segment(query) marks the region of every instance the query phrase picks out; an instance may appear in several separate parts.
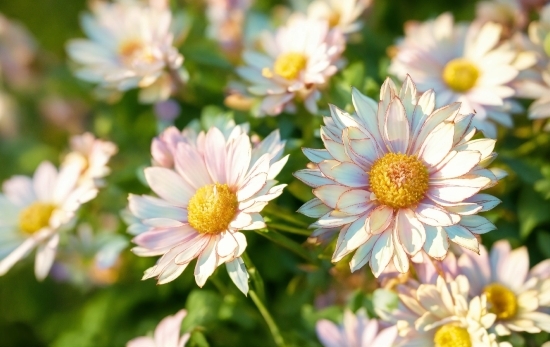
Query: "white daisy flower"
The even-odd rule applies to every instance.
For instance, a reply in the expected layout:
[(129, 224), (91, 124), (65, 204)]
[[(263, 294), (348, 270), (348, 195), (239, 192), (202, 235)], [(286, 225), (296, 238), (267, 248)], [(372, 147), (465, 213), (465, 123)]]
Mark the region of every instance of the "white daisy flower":
[(190, 337), (190, 333), (186, 333), (180, 336), (180, 332), (183, 319), (187, 316), (187, 311), (182, 309), (172, 316), (167, 316), (159, 323), (154, 332), (153, 337), (145, 336), (132, 339), (126, 345), (126, 347), (184, 347)]
[(496, 141), (482, 138), (471, 140), (476, 131), (472, 124), (473, 114), (459, 114), (460, 102), (435, 109), (435, 93), (431, 90), (418, 96), (414, 83), (408, 77), (399, 92), (388, 78), (382, 86), (379, 103), (353, 89), (352, 98), (356, 114), (349, 114), (333, 106), (320, 132), (326, 149), (302, 149), (316, 168), (297, 171), (295, 176), (312, 187), (315, 198), (301, 207), (298, 211), (310, 217), (319, 218), (311, 227), (327, 230), (341, 228), (333, 258), (334, 263), (357, 249), (350, 263), (352, 272), (368, 263), (377, 278), (391, 260), (400, 272), (408, 272), (410, 259), (423, 250), (432, 258), (443, 259), (447, 254), (450, 241), (477, 252), (479, 245), (476, 235), (485, 233), (496, 228), (488, 220), (475, 214), (493, 208), (500, 200), (485, 194), (476, 194), (481, 190), (496, 184), (502, 173), (484, 168), (497, 156), (492, 152)]
[(207, 7), (206, 12), (209, 22), (209, 26), (207, 30), (208, 36), (216, 40), (220, 45), (224, 51), (231, 55), (238, 54), (242, 48), (243, 38), (243, 31), (245, 22), (246, 14), (252, 4), (252, 0), (207, 0)]
[(501, 121), (497, 113), (492, 111), (503, 110), (504, 101), (515, 94), (514, 89), (507, 85), (518, 75), (518, 67), (513, 64), (518, 55), (510, 42), (501, 40), (502, 27), (496, 23), (474, 24), (453, 24), (453, 16), (447, 13), (422, 24), (406, 26), (406, 37), (398, 43), (396, 56), (392, 60), (389, 71), (403, 80), (409, 74), (415, 81), (419, 90), (423, 92), (433, 88), (437, 96), (435, 106), (440, 107), (453, 102), (462, 102), (462, 112), (477, 114), (472, 121), (475, 127), (482, 130), (487, 137), (497, 137), (495, 124), (487, 121), (487, 114), (492, 112), (492, 116), (500, 124), (507, 125), (506, 119)]
[(528, 13), (526, 7), (523, 5), (521, 0), (493, 0), (489, 1), (481, 1), (476, 4), (476, 20), (483, 23), (492, 22), (502, 25), (503, 29), (503, 36), (508, 37), (516, 31), (523, 29), (526, 26), (528, 18)]
[(260, 212), (268, 202), (281, 194), (285, 185), (276, 185), (275, 177), (286, 163), (288, 156), (281, 159), (283, 146), (277, 132), (253, 148), (247, 134), (243, 133), (228, 140), (218, 128), (213, 127), (207, 132), (198, 135), (204, 140), (195, 146), (183, 141), (178, 143), (174, 158), (175, 170), (162, 167), (150, 167), (145, 170), (145, 177), (151, 188), (159, 197), (129, 195), (129, 209), (141, 222), (130, 225), (129, 232), (138, 235), (132, 240), (139, 246), (132, 250), (139, 256), (161, 256), (156, 265), (146, 271), (144, 279), (157, 277), (159, 284), (167, 283), (178, 277), (193, 259), (197, 258), (195, 277), (197, 284), (201, 287), (218, 266), (225, 263), (231, 279), (244, 294), (248, 293), (248, 274), (241, 258), (247, 244), (242, 230), (251, 230), (266, 227)]
[(484, 294), (487, 298), (489, 311), (496, 315), (495, 331), (499, 335), (508, 335), (513, 331), (519, 332), (538, 333), (542, 330), (550, 332), (550, 315), (538, 311), (541, 305), (550, 305), (547, 298), (548, 294), (540, 291), (542, 283), (550, 278), (548, 270), (549, 260), (534, 268), (534, 273), (529, 272), (529, 258), (526, 247), (520, 247), (512, 251), (509, 242), (502, 240), (493, 245), (490, 254), (482, 246), (479, 255), (468, 252), (464, 252), (458, 260), (459, 271), (469, 278), (471, 296), (476, 296)]
[(81, 205), (95, 197), (97, 193), (96, 187), (91, 184), (78, 184), (80, 176), (80, 165), (67, 165), (59, 171), (49, 162), (43, 162), (35, 171), (33, 178), (22, 176), (15, 176), (3, 183), (4, 194), (0, 194), (0, 257), (4, 258), (0, 262), (0, 275), (4, 275), (16, 263), (30, 252), (33, 248), (38, 247), (35, 259), (35, 273), (38, 280), (43, 280), (48, 274), (53, 263), (59, 241), (59, 232), (71, 222), (75, 213)]
[(391, 326), (385, 325), (381, 322), (375, 319), (369, 319), (364, 309), (361, 309), (355, 314), (347, 309), (344, 313), (343, 325), (339, 326), (330, 321), (324, 319), (317, 322), (316, 327), (317, 335), (323, 346), (328, 347), (391, 347), (395, 345), (397, 334), (397, 329), (395, 325)]
[(309, 4), (307, 11), (308, 17), (327, 21), (330, 27), (335, 27), (339, 29), (344, 33), (347, 34), (359, 31), (363, 24), (357, 20), (369, 5), (370, 7), (371, 0), (315, 0)]
[(93, 2), (93, 15), (85, 14), (82, 18), (82, 27), (90, 39), (77, 39), (69, 41), (67, 48), (69, 56), (80, 66), (76, 72), (77, 77), (90, 82), (99, 84), (102, 89), (124, 91), (134, 88), (140, 88), (140, 102), (151, 103), (168, 98), (173, 91), (174, 85), (182, 82), (179, 78), (183, 57), (173, 45), (174, 34), (171, 30), (172, 15), (168, 7), (152, 0), (150, 4), (135, 0), (120, 0), (111, 3), (100, 1)]
[(305, 107), (312, 113), (318, 112), (316, 103), (320, 96), (319, 88), (326, 84), (329, 78), (337, 72), (340, 58), (345, 48), (345, 39), (341, 31), (336, 29), (330, 29), (328, 22), (324, 21), (306, 18), (298, 13), (290, 17), (286, 25), (278, 29), (275, 34), (268, 33), (262, 37), (261, 44), (265, 53), (248, 51), (243, 54), (243, 59), (248, 66), (237, 68), (238, 74), (252, 84), (248, 89), (251, 94), (263, 97), (259, 111), (260, 115), (278, 115), (286, 108), (289, 112), (294, 110), (294, 101), (298, 99), (304, 102)]

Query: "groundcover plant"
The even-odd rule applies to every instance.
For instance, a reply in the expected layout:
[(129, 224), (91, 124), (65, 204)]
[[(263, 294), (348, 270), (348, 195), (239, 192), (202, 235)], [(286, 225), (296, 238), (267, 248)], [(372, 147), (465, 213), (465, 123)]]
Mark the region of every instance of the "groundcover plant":
[(0, 347), (513, 347), (550, 347), (550, 121), (550, 5), (544, 0), (437, 1), (373, 0), (22, 0), (0, 2), (0, 276)]

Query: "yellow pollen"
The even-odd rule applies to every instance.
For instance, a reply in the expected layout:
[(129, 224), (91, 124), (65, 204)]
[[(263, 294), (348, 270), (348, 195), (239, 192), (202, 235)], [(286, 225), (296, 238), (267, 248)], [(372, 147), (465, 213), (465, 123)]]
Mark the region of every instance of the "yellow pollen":
[(231, 191), (227, 184), (219, 184), (218, 183), (204, 186), (198, 189), (195, 194), (190, 200), (188, 206), (188, 222), (192, 227), (201, 233), (219, 233), (227, 229), (230, 223), (233, 219), (237, 210), (238, 204), (236, 194)]
[(472, 347), (470, 336), (466, 329), (456, 325), (452, 324), (448, 324), (443, 326), (437, 330), (434, 336), (434, 347)]
[(429, 187), (429, 175), (426, 167), (416, 156), (397, 153), (388, 153), (375, 161), (369, 173), (371, 189), (381, 204), (389, 206), (393, 208), (404, 208), (413, 206), (419, 203), (424, 197)]
[(147, 62), (154, 62), (154, 57), (150, 50), (144, 44), (141, 40), (136, 39), (132, 39), (123, 42), (119, 47), (119, 53), (123, 60), (128, 63), (132, 63), (136, 60), (141, 60)]
[(287, 53), (278, 57), (274, 64), (274, 73), (288, 80), (292, 80), (296, 78), (302, 70), (306, 67), (307, 63), (307, 57), (300, 53)]
[(456, 58), (458, 59), (451, 60), (445, 67), (443, 71), (442, 78), (449, 88), (457, 92), (465, 92), (474, 87), (480, 74), (478, 68), (469, 60), (461, 58)]
[(53, 204), (44, 203), (40, 202), (35, 202), (29, 206), (24, 209), (19, 215), (19, 227), (23, 232), (28, 234), (32, 234), (49, 225), (49, 222), (51, 215), (55, 208)]
[(337, 11), (335, 11), (331, 13), (328, 18), (329, 27), (334, 28), (332, 27), (336, 27), (339, 23), (341, 18), (341, 13)]
[(517, 299), (515, 294), (509, 289), (505, 286), (497, 283), (492, 283), (484, 288), (484, 294), (486, 295), (490, 312), (495, 313), (498, 319), (503, 319), (505, 320), (514, 317), (517, 311)]

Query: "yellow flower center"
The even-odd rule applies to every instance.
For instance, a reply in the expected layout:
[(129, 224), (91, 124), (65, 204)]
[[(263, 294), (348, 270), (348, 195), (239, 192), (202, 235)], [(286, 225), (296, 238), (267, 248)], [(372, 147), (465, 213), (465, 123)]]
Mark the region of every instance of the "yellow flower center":
[(546, 54), (550, 57), (550, 33), (548, 33), (545, 37), (544, 41), (543, 42), (543, 48)]
[(377, 199), (383, 204), (395, 208), (403, 208), (413, 206), (419, 203), (424, 197), (429, 187), (429, 175), (426, 167), (416, 156), (397, 153), (388, 153), (375, 161), (369, 173), (370, 177), (370, 186)]
[(443, 326), (437, 330), (434, 336), (434, 347), (471, 347), (472, 345), (469, 333), (465, 328), (460, 327), (453, 324), (448, 324)]
[(238, 204), (236, 194), (231, 191), (227, 184), (219, 184), (218, 183), (204, 186), (197, 190), (195, 194), (190, 200), (188, 206), (188, 221), (190, 225), (200, 233), (219, 233), (227, 229), (230, 223), (233, 219), (237, 210)]
[(335, 27), (339, 24), (341, 17), (341, 13), (337, 11), (333, 11), (328, 17), (329, 28), (330, 27), (332, 28)]
[(278, 75), (288, 80), (292, 80), (296, 78), (302, 70), (306, 67), (307, 63), (307, 58), (304, 54), (300, 53), (287, 53), (278, 57), (274, 64), (274, 72)]
[(19, 227), (23, 232), (28, 234), (32, 234), (49, 225), (49, 221), (52, 214), (55, 208), (55, 205), (47, 203), (39, 202), (35, 202), (23, 210), (19, 215)]
[(458, 59), (451, 60), (445, 67), (443, 71), (442, 78), (449, 88), (457, 92), (464, 92), (470, 90), (476, 83), (479, 76), (479, 70), (471, 61), (461, 58), (456, 58)]
[(484, 288), (484, 294), (486, 295), (490, 312), (495, 313), (498, 319), (508, 319), (514, 317), (517, 311), (517, 299), (515, 294), (509, 289), (505, 286), (497, 283), (492, 283)]
[(125, 62), (130, 63), (134, 62), (136, 60), (142, 60), (148, 62), (154, 62), (154, 57), (150, 50), (146, 47), (142, 41), (137, 39), (130, 39), (121, 43), (118, 50), (120, 55)]

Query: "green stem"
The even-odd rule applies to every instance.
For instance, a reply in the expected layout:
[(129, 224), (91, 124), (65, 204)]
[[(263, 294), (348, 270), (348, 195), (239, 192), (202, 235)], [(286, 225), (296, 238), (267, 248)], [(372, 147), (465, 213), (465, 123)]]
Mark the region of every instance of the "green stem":
[(286, 213), (281, 213), (282, 211), (275, 208), (269, 205), (262, 210), (266, 213), (274, 217), (274, 218), (283, 220), (293, 224), (307, 228), (309, 225), (309, 223), (293, 216)]
[(295, 234), (306, 236), (310, 236), (311, 232), (306, 229), (298, 228), (293, 227), (282, 224), (274, 223), (267, 223), (268, 227), (271, 228), (282, 231), (284, 231)]
[(249, 290), (249, 294), (252, 300), (255, 304), (265, 321), (277, 346), (281, 347), (285, 347), (286, 345), (282, 336), (275, 322), (266, 308), (254, 290)]
[(316, 259), (313, 259), (307, 251), (299, 244), (284, 235), (271, 230), (265, 229), (256, 229), (255, 232), (280, 245), (288, 249), (303, 258), (309, 262), (316, 262)]
[(254, 285), (255, 290), (259, 293), (260, 298), (265, 301), (265, 288), (263, 280), (257, 269), (251, 260), (246, 252), (242, 253), (242, 258), (245, 264), (250, 277)]

